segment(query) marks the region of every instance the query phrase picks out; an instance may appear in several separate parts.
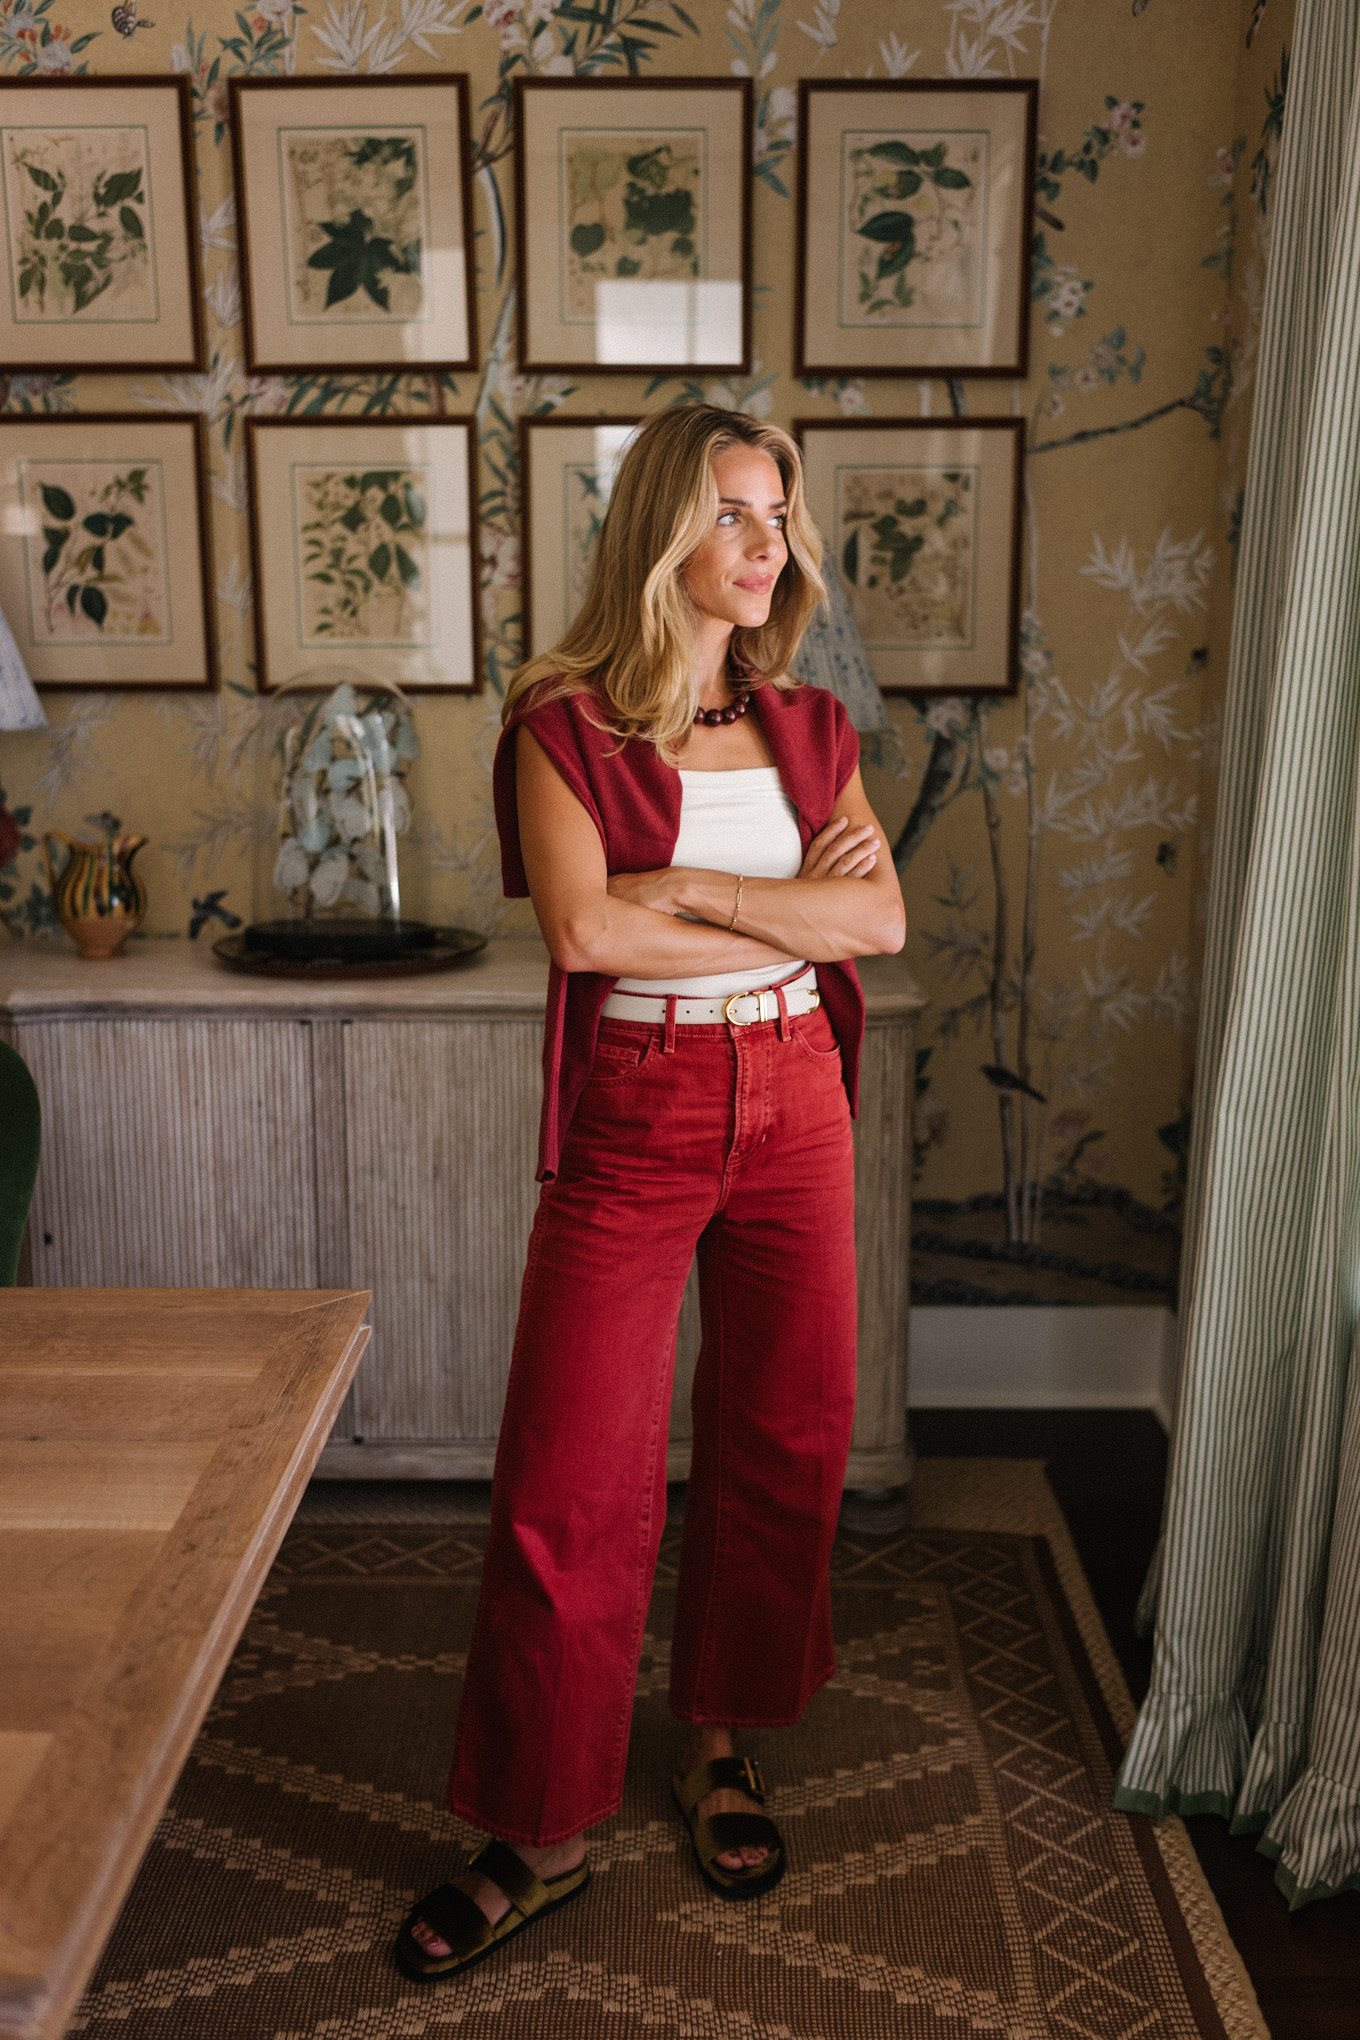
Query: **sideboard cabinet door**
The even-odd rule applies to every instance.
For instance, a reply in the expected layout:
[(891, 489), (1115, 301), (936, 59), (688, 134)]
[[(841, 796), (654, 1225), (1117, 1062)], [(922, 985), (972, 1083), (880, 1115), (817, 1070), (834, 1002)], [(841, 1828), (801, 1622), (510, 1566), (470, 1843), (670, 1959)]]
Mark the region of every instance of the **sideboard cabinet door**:
[(11, 1037), (32, 1070), (43, 1106), (43, 1151), (29, 1227), (33, 1283), (40, 1286), (311, 1287), (317, 1284), (310, 1029), (296, 1021), (101, 1017), (15, 1024)]
[(510, 1361), (525, 1253), (537, 1198), (535, 1174), (540, 1089), (541, 1020), (352, 1020), (343, 1028), (351, 1282), (372, 1289), (373, 1346), (355, 1380), (352, 1428), (365, 1443), (485, 1441), (488, 1462), (499, 1425)]

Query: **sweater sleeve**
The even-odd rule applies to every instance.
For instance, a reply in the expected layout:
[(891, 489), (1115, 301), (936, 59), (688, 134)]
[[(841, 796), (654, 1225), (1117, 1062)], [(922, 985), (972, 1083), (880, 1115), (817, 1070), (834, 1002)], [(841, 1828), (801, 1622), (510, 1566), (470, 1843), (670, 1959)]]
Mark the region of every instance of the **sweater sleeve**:
[(836, 749), (835, 791), (838, 798), (859, 764), (860, 754), (860, 740), (843, 703), (837, 697), (834, 701), (834, 726)]
[(520, 727), (529, 729), (576, 798), (582, 803), (604, 841), (604, 832), (580, 746), (577, 727), (566, 698), (560, 697), (518, 712), (500, 735), (493, 764), (493, 804), (501, 852), (503, 894), (508, 898), (528, 897), (529, 887), (523, 861), (518, 822), (516, 771), (516, 740)]

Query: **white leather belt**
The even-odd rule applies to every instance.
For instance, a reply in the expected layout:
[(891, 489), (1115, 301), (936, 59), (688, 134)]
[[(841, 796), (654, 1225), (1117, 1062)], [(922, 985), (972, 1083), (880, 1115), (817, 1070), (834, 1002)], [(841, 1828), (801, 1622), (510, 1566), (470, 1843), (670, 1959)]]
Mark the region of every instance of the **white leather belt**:
[[(676, 997), (674, 1018), (677, 1024), (725, 1024), (740, 1026), (779, 1019), (779, 1004), (774, 989), (768, 988), (715, 998), (703, 999)], [(601, 1017), (656, 1025), (665, 1023), (668, 999), (666, 994), (646, 995), (615, 991), (607, 997)], [(780, 985), (789, 1015), (806, 1015), (820, 1006), (815, 967), (811, 966), (801, 975)]]

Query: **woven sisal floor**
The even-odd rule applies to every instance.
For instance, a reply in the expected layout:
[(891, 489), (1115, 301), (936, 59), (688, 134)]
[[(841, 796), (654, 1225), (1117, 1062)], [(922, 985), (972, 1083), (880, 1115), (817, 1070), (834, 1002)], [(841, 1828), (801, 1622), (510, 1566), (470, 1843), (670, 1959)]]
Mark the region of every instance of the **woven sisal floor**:
[(438, 1807), (480, 1559), (477, 1525), (406, 1507), (400, 1520), (362, 1522), (323, 1505), (291, 1531), (72, 2030), (113, 2040), (386, 2040), (451, 2032), (497, 2040), (970, 2040), (1252, 2040), (1264, 2034), (1248, 1984), (1177, 1823), (1155, 1832), (1110, 1811), (1110, 1774), (1129, 1704), (1041, 1469), (1023, 1462), (925, 1462), (913, 1530), (885, 1544), (841, 1539), (834, 1568), (840, 1671), (796, 1731), (756, 1738), (793, 1865), (771, 1899), (737, 1908), (707, 1895), (667, 1797), (675, 1735), (664, 1697), (676, 1532), (668, 1530), (639, 1684), (625, 1808), (591, 1839), (596, 1881), (582, 1902), (524, 1935), (463, 1983), (422, 1990), (399, 1979), (386, 1950), (414, 1894), (442, 1880), (466, 1833)]

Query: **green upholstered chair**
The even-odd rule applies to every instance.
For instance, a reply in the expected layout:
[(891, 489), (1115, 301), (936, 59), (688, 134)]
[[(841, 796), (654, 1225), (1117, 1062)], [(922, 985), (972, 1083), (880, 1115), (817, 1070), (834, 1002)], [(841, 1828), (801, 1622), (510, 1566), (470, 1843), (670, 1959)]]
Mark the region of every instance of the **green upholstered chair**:
[(25, 1062), (13, 1048), (0, 1041), (0, 1286), (15, 1286), (20, 1250), (38, 1167), (41, 1135), (41, 1112), (36, 1086)]

